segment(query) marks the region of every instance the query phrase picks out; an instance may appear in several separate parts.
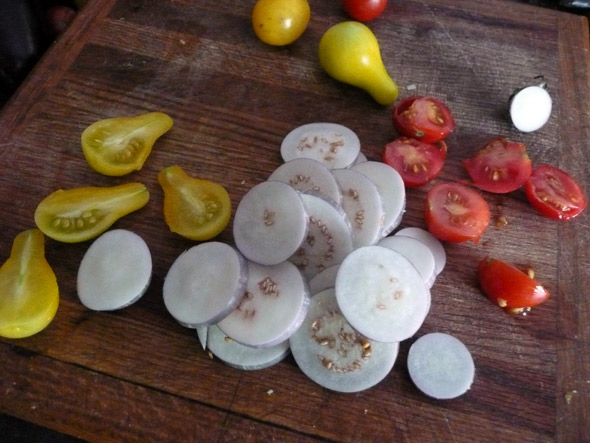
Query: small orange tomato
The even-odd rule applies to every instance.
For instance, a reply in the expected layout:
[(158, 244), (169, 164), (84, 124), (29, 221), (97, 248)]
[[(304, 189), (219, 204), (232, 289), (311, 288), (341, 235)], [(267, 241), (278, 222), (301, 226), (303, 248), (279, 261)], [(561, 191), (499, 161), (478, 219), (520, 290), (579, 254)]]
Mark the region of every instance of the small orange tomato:
[(309, 4), (307, 0), (258, 0), (254, 7), (252, 14), (252, 23), (254, 31), (258, 38), (265, 43), (276, 46), (283, 46), (294, 42), (301, 36), (307, 27), (309, 22), (311, 13)]
[(158, 174), (158, 180), (164, 192), (164, 214), (165, 220), (171, 231), (190, 239), (200, 241), (209, 240), (223, 231), (229, 222), (231, 214), (231, 203), (229, 195), (224, 187), (211, 181), (194, 178), (187, 175), (181, 167), (174, 165), (166, 168)]

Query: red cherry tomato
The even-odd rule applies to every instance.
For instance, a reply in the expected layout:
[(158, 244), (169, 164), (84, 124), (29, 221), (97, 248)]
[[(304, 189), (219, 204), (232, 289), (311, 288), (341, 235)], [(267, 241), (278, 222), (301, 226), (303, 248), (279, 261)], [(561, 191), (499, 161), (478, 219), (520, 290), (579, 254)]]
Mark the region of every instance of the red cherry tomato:
[(62, 34), (60, 33), (64, 32), (77, 15), (76, 11), (72, 8), (62, 5), (57, 5), (50, 8), (47, 12), (47, 20), (50, 31), (55, 35)]
[(440, 183), (431, 188), (426, 197), (425, 210), (425, 219), (428, 230), (436, 237), (441, 240), (451, 242), (464, 242), (470, 240), (476, 243), (487, 228), (490, 218), (489, 206), (482, 196), (475, 190), (464, 185), (456, 183)]
[(434, 179), (440, 172), (443, 166), (447, 152), (447, 146), (443, 140), (435, 144), (425, 143), (416, 139), (405, 137), (400, 137), (387, 144), (383, 154), (383, 161), (398, 171), (402, 177), (405, 185), (409, 187), (416, 187), (425, 185)]
[(452, 115), (448, 107), (439, 100), (435, 98), (426, 96), (413, 96), (405, 99), (393, 108), (393, 124), (396, 129), (401, 135), (418, 139), (426, 143), (433, 143), (441, 140), (447, 137), (455, 128), (455, 123)]
[(533, 171), (525, 186), (525, 192), (529, 201), (535, 209), (544, 215), (551, 218), (562, 220), (569, 220), (577, 216), (586, 208), (588, 201), (581, 188), (574, 178), (564, 171), (556, 167), (549, 165), (539, 165)]
[(342, 6), (347, 14), (356, 20), (361, 21), (368, 21), (377, 18), (384, 10), (387, 4), (387, 0), (342, 0)]
[(479, 264), (478, 269), (478, 281), (483, 291), (489, 299), (499, 304), (499, 306), (510, 309), (526, 308), (535, 306), (543, 302), (549, 297), (549, 293), (545, 288), (519, 269), (500, 260), (485, 257)]
[(526, 152), (526, 147), (521, 143), (509, 141), (501, 136), (490, 140), (485, 147), (468, 160), (464, 160), (463, 164), (475, 186), (483, 190), (494, 193), (508, 193), (520, 188), (528, 180), (532, 170), (532, 163)]

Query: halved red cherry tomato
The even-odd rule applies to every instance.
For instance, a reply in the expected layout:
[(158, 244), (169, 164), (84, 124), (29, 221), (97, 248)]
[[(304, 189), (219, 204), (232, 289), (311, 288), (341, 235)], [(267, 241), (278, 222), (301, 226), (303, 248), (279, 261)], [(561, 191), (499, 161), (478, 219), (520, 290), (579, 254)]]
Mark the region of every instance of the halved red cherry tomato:
[(402, 177), (405, 185), (409, 187), (416, 187), (425, 185), (434, 179), (440, 172), (446, 158), (447, 150), (447, 146), (445, 142), (441, 141), (434, 144), (427, 143), (408, 137), (400, 137), (387, 144), (383, 154), (383, 161), (398, 171)]
[(544, 164), (536, 167), (533, 171), (525, 186), (525, 192), (529, 201), (539, 212), (548, 217), (561, 220), (569, 220), (577, 216), (586, 208), (588, 201), (581, 188), (574, 178), (564, 171), (556, 167)]
[(377, 18), (384, 10), (387, 4), (387, 0), (342, 0), (342, 6), (346, 13), (357, 21), (368, 21)]
[(429, 231), (440, 240), (451, 242), (464, 242), (470, 240), (476, 243), (487, 228), (490, 218), (489, 206), (482, 196), (475, 190), (464, 185), (456, 183), (442, 183), (436, 185), (428, 192), (425, 205), (425, 220)]
[(463, 164), (475, 186), (483, 190), (494, 193), (506, 193), (514, 191), (526, 183), (531, 174), (532, 165), (524, 144), (511, 141), (503, 137), (497, 137), (492, 139), (479, 151), (471, 158), (463, 161)]
[(447, 137), (455, 128), (455, 124), (454, 119), (448, 107), (439, 100), (435, 98), (427, 96), (413, 96), (405, 99), (393, 108), (393, 124), (396, 129), (401, 135), (418, 139), (426, 143), (433, 143), (441, 140)]
[(511, 265), (500, 260), (486, 257), (479, 263), (478, 270), (478, 280), (481, 287), (486, 296), (503, 308), (514, 309), (533, 307), (545, 301), (550, 295), (546, 289), (532, 278), (522, 271)]

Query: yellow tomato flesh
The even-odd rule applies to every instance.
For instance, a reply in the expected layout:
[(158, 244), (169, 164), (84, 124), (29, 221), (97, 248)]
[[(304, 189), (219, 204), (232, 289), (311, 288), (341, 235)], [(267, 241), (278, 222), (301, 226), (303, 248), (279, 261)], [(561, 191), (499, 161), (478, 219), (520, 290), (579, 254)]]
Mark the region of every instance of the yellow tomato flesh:
[(0, 336), (8, 338), (23, 338), (36, 334), (48, 326), (53, 319), (57, 311), (59, 303), (59, 290), (55, 274), (45, 258), (44, 237), (40, 230), (33, 229), (22, 232), (15, 237), (10, 257), (0, 268)]
[(35, 221), (38, 227), (45, 235), (56, 240), (68, 243), (81, 242), (95, 237), (105, 231), (118, 219), (146, 205), (149, 199), (149, 193), (146, 187), (140, 183), (128, 183), (110, 187), (86, 187), (55, 191), (40, 202), (35, 212)]
[(270, 45), (279, 46), (287, 45), (297, 40), (303, 33), (307, 27), (309, 22), (311, 13), (309, 4), (307, 0), (258, 0), (254, 7), (252, 14), (252, 23), (255, 33), (260, 40)]
[(158, 180), (164, 192), (164, 214), (165, 220), (171, 231), (190, 239), (200, 241), (209, 240), (223, 231), (229, 222), (231, 214), (231, 202), (227, 190), (222, 186), (211, 181), (194, 178), (187, 175), (181, 167), (174, 165), (166, 168), (159, 173)]
[(132, 117), (126, 117), (110, 118), (97, 121), (85, 129), (81, 137), (82, 150), (87, 161), (94, 170), (105, 175), (114, 176), (121, 176), (141, 168), (149, 155), (156, 140), (173, 126), (173, 119), (163, 112), (151, 112)]

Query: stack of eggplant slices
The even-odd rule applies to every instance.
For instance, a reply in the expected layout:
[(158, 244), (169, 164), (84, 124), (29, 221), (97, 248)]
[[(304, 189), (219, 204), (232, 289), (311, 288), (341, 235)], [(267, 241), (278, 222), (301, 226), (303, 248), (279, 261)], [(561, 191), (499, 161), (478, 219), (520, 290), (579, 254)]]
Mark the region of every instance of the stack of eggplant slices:
[[(280, 150), (284, 162), (263, 182), (250, 189), (239, 203), (234, 215), (233, 230), (235, 246), (216, 241), (200, 243), (181, 254), (172, 265), (165, 279), (163, 294), (166, 309), (183, 326), (196, 329), (203, 347), (230, 366), (247, 370), (267, 368), (291, 354), (302, 372), (319, 385), (338, 392), (356, 392), (370, 388), (384, 379), (393, 368), (401, 342), (414, 336), (424, 322), (431, 305), (430, 288), (447, 261), (443, 245), (425, 229), (410, 227), (398, 230), (405, 208), (406, 196), (403, 180), (396, 170), (382, 162), (370, 161), (361, 153), (359, 137), (347, 127), (333, 123), (312, 123), (295, 128), (283, 139)], [(459, 340), (445, 333), (425, 334), (413, 343), (408, 354), (408, 370), (415, 385), (429, 396), (440, 399), (454, 398), (466, 392), (474, 379), (474, 364), (470, 352)]]

